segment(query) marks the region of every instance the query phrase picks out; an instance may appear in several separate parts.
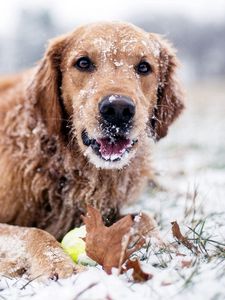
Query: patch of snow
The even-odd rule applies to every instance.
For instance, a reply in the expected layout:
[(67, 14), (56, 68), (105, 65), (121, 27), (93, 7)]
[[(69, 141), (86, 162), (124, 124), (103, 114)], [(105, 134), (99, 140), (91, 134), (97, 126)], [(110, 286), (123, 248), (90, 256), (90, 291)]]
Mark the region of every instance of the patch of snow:
[(120, 67), (124, 65), (124, 63), (121, 59), (121, 61), (114, 61), (114, 65), (117, 67)]
[(111, 95), (108, 99), (110, 103), (111, 103), (121, 97), (118, 95)]

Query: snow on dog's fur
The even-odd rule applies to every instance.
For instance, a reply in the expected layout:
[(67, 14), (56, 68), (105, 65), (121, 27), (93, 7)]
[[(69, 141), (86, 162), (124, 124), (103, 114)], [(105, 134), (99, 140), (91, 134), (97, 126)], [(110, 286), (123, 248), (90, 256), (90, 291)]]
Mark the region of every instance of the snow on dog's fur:
[[(85, 213), (86, 204), (90, 204), (100, 209), (106, 222), (110, 223), (118, 218), (121, 205), (136, 198), (151, 174), (151, 168), (149, 164), (150, 140), (158, 140), (166, 135), (169, 126), (180, 113), (183, 107), (181, 90), (175, 78), (177, 62), (174, 51), (167, 42), (157, 35), (148, 33), (130, 24), (112, 22), (94, 24), (81, 27), (72, 32), (51, 41), (43, 59), (36, 68), (15, 76), (2, 79), (0, 83), (0, 112), (1, 116), (0, 133), (0, 168), (2, 176), (0, 184), (0, 223), (10, 224), (28, 227), (32, 226), (44, 229), (59, 239), (70, 229), (81, 222), (80, 216)], [(99, 106), (103, 98), (110, 95), (110, 101), (116, 101), (117, 97), (128, 97), (136, 110), (131, 123), (124, 131), (124, 135), (116, 134), (122, 129), (103, 125), (99, 111)], [(25, 272), (51, 274), (57, 273), (64, 277), (63, 267), (58, 268), (57, 263), (47, 268), (47, 262), (36, 264), (35, 271), (28, 265), (33, 263), (27, 258), (28, 263)], [(43, 240), (49, 241), (49, 234), (37, 231), (35, 244), (39, 261), (43, 262), (42, 255), (44, 244)], [(0, 235), (11, 235), (21, 229), (3, 224), (0, 228)], [(91, 69), (82, 70), (77, 67), (77, 62), (82, 57), (90, 59)], [(137, 69), (141, 62), (147, 63), (150, 68), (149, 74), (140, 74)], [(32, 247), (29, 238), (29, 230), (26, 229), (27, 235), (24, 239), (27, 254)], [(30, 233), (35, 238), (35, 229)]]

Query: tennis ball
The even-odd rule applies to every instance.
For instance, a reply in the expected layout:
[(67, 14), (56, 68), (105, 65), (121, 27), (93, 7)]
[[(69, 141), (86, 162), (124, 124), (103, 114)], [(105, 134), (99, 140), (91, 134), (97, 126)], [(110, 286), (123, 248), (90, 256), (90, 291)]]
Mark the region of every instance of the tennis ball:
[(83, 239), (86, 235), (86, 228), (84, 224), (83, 226), (76, 228), (75, 228), (67, 233), (64, 237), (61, 243), (62, 246), (65, 252), (68, 253), (75, 263), (86, 265), (92, 265), (90, 266), (96, 265), (96, 262), (91, 259), (86, 255), (85, 248), (85, 242)]

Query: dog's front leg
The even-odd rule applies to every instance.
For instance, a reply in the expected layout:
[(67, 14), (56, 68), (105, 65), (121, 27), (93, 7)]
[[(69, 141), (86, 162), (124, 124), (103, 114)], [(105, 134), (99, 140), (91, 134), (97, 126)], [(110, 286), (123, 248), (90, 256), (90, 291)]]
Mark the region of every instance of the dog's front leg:
[(82, 267), (76, 266), (67, 254), (65, 254), (61, 246), (52, 235), (42, 230), (35, 228), (29, 228), (0, 224), (0, 274), (14, 277), (18, 277), (23, 275), (29, 279), (36, 279), (43, 280), (48, 278), (55, 279), (68, 277), (82, 270)]

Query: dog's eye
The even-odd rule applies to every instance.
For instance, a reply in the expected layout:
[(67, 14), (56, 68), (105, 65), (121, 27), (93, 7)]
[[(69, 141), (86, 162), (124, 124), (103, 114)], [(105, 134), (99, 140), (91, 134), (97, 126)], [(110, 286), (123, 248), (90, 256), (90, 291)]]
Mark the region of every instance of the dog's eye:
[(143, 75), (147, 75), (151, 73), (152, 71), (151, 65), (147, 62), (146, 61), (142, 61), (137, 65), (136, 64), (135, 69), (138, 74)]
[(89, 58), (90, 57), (82, 57), (80, 58), (76, 61), (75, 66), (78, 70), (83, 71), (91, 72), (92, 71), (95, 69), (95, 65), (93, 63)]

